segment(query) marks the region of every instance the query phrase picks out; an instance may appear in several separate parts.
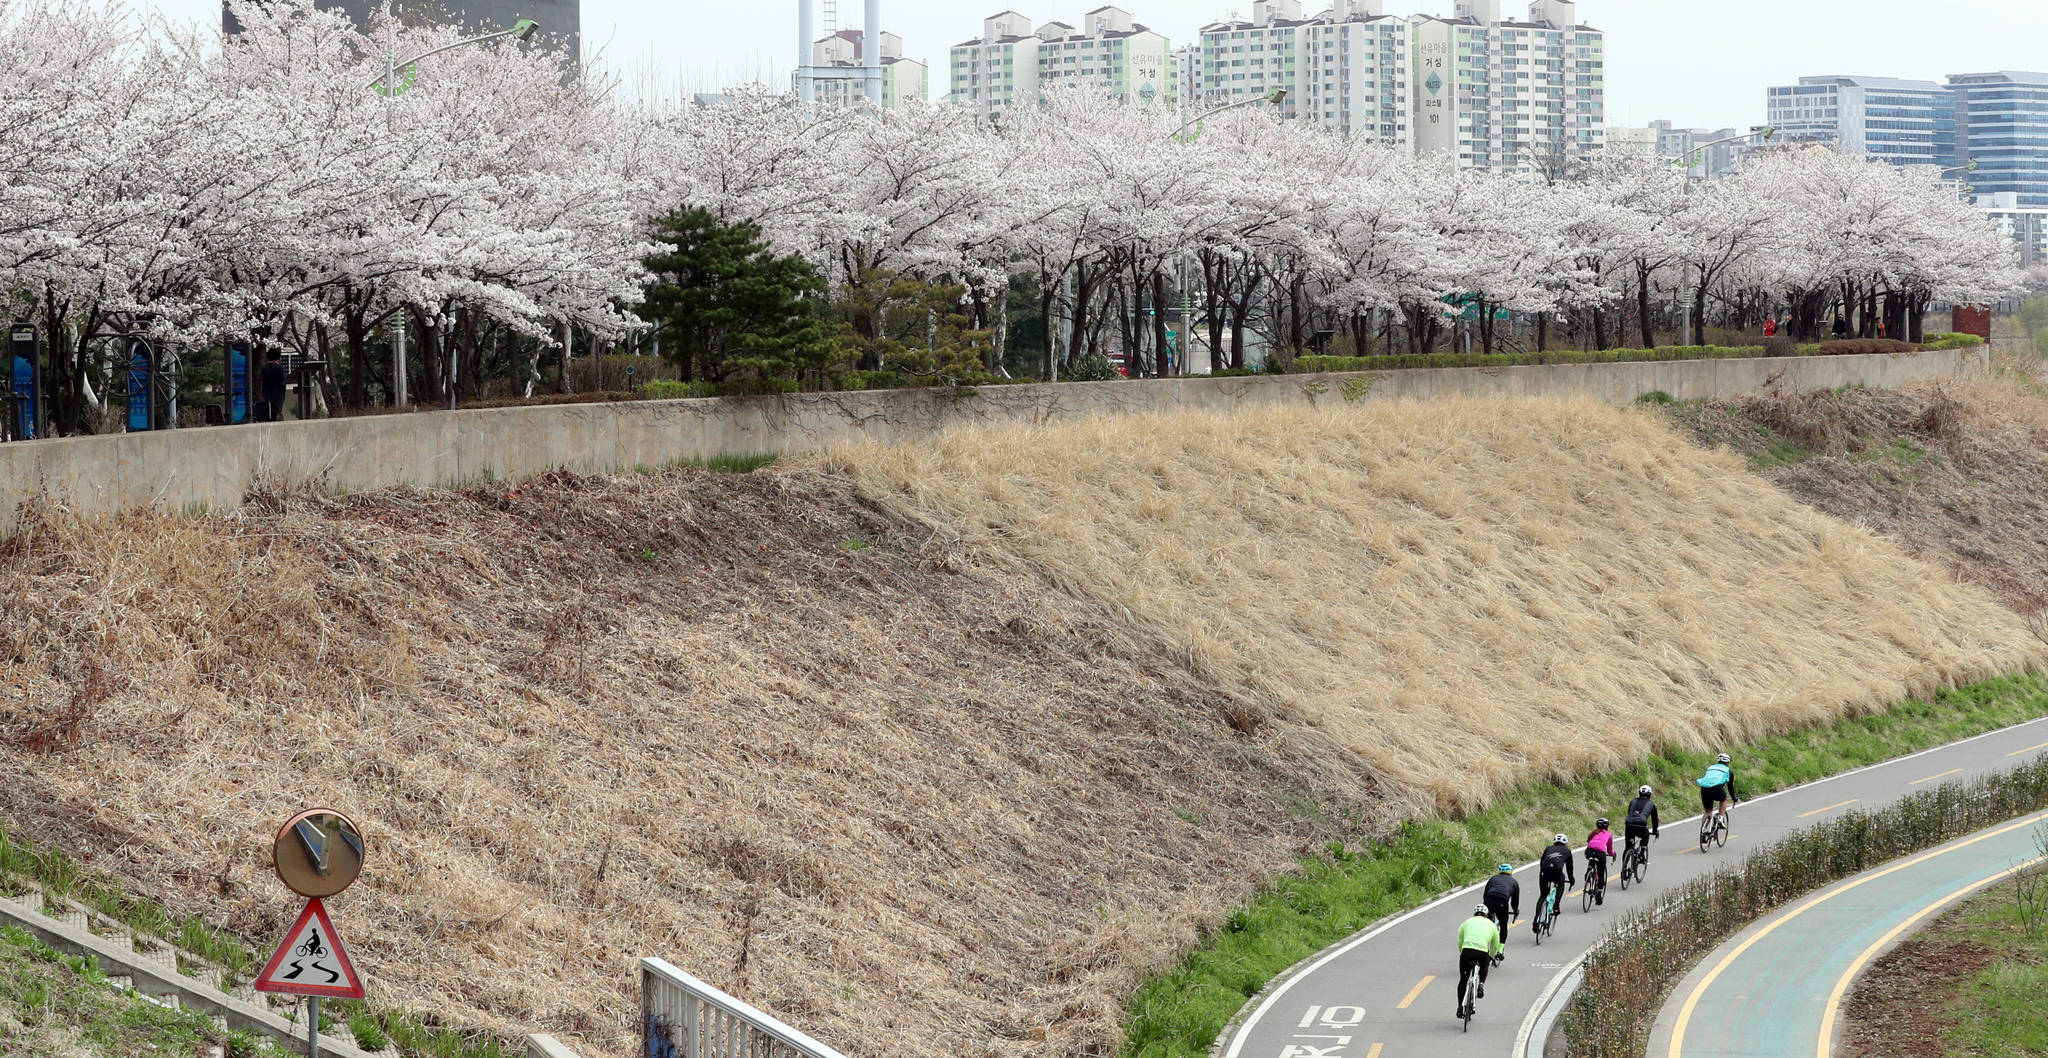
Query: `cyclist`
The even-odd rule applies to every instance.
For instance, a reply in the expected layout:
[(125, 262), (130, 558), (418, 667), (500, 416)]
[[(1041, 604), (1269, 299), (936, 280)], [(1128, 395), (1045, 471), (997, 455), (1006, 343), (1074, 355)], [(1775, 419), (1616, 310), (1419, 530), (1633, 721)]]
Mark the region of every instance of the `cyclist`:
[(1484, 984), (1493, 960), (1503, 954), (1500, 933), (1490, 915), (1489, 907), (1482, 903), (1475, 907), (1473, 915), (1461, 924), (1458, 934), (1460, 971), (1457, 992), (1457, 1011), (1454, 1017), (1463, 1018), (1466, 1014), (1463, 998), (1470, 975), (1475, 968), (1479, 974), (1478, 998), (1484, 998)]
[(1532, 933), (1536, 928), (1537, 922), (1544, 913), (1544, 908), (1552, 906), (1549, 902), (1553, 889), (1557, 890), (1557, 900), (1561, 903), (1562, 897), (1575, 883), (1573, 855), (1566, 834), (1555, 834), (1553, 844), (1546, 849), (1539, 861), (1539, 892), (1536, 914), (1532, 916)]
[(1509, 924), (1519, 913), (1520, 885), (1513, 876), (1512, 864), (1499, 864), (1497, 873), (1485, 883), (1482, 899), (1491, 919), (1497, 924), (1501, 939), (1501, 946), (1503, 955)]
[(1638, 796), (1629, 804), (1625, 820), (1625, 847), (1634, 847), (1638, 849), (1642, 862), (1647, 863), (1650, 837), (1659, 836), (1660, 827), (1658, 811), (1653, 799), (1652, 787), (1646, 784), (1639, 787)]
[(1596, 904), (1604, 904), (1604, 888), (1607, 864), (1614, 855), (1614, 837), (1611, 832), (1609, 819), (1603, 817), (1596, 820), (1595, 829), (1588, 837), (1585, 848), (1587, 871), (1586, 886), (1593, 891)]
[(1730, 756), (1723, 752), (1697, 782), (1701, 790), (1701, 798), (1703, 809), (1703, 826), (1706, 816), (1715, 812), (1717, 806), (1723, 821), (1728, 820), (1728, 808), (1737, 798)]

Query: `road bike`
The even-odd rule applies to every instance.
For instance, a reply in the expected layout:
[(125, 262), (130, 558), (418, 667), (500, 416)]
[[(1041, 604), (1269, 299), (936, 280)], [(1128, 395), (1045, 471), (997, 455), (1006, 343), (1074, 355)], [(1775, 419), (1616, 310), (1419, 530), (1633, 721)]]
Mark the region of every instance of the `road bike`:
[(1479, 986), (1479, 971), (1475, 968), (1467, 976), (1461, 1004), (1461, 1014), (1464, 1032), (1469, 1032), (1470, 1025), (1476, 1010), (1476, 1004)]
[(1581, 887), (1582, 897), (1582, 913), (1588, 913), (1596, 906), (1604, 903), (1604, 890), (1606, 882), (1606, 864), (1603, 860), (1596, 869), (1589, 864), (1587, 882)]
[(1648, 839), (1640, 843), (1632, 841), (1626, 843), (1618, 879), (1621, 890), (1626, 890), (1631, 881), (1641, 883), (1646, 876), (1647, 868), (1646, 848)]
[(1540, 946), (1544, 937), (1553, 934), (1558, 902), (1562, 891), (1562, 887), (1552, 889), (1538, 907), (1533, 927), (1536, 944)]
[(1712, 811), (1703, 816), (1699, 836), (1699, 847), (1703, 853), (1711, 846), (1724, 847), (1728, 836), (1728, 825), (1724, 812)]

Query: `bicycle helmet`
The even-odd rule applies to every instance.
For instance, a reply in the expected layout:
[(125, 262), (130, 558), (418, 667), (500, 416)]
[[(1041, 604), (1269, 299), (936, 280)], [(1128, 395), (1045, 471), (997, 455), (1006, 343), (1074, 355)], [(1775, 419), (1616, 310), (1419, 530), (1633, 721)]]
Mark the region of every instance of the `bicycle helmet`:
[(1717, 763), (1726, 764), (1731, 762), (1731, 758), (1729, 754), (1724, 753), (1717, 756)]
[(1511, 864), (1503, 863), (1498, 866), (1498, 871), (1501, 873), (1513, 873), (1514, 868)]
[(1638, 795), (1647, 796), (1652, 795), (1652, 788), (1647, 784), (1639, 787)]
[(1596, 820), (1596, 827), (1599, 829), (1607, 829), (1610, 825), (1610, 820), (1604, 817), (1602, 817)]
[(1485, 916), (1490, 917), (1490, 912), (1486, 905), (1482, 903), (1475, 906), (1474, 914), (1478, 916)]
[(1559, 833), (1554, 836), (1554, 842), (1561, 844), (1569, 844), (1568, 836), (1562, 833)]

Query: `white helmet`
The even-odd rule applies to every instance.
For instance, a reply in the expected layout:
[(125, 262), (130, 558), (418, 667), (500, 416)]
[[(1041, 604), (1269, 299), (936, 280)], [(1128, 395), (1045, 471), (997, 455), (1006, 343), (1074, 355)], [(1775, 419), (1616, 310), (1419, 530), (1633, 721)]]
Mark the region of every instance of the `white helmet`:
[(1717, 763), (1726, 764), (1731, 762), (1731, 756), (1725, 753), (1721, 753), (1717, 758)]
[(1639, 795), (1646, 796), (1652, 796), (1652, 788), (1646, 784), (1639, 787)]
[(1481, 916), (1490, 917), (1490, 911), (1484, 903), (1475, 906), (1474, 915)]
[(1561, 844), (1569, 844), (1568, 836), (1562, 833), (1559, 833), (1554, 836), (1554, 842)]

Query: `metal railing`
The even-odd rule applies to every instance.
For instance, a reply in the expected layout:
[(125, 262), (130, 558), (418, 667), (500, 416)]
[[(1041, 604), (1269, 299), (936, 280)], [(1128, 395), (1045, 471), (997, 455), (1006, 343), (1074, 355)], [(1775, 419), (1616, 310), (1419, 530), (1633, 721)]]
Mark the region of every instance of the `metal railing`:
[(642, 958), (642, 996), (643, 1058), (845, 1058), (841, 1053), (658, 958)]

